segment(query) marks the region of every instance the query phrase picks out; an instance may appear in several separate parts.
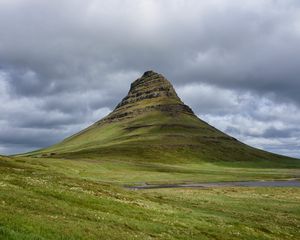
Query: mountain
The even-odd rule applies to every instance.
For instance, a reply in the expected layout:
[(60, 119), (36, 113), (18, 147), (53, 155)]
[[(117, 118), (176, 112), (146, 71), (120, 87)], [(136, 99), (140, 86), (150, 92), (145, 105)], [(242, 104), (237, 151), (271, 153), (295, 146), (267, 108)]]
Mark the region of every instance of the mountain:
[(133, 82), (127, 95), (116, 107), (109, 115), (80, 132), (51, 147), (27, 154), (33, 156), (77, 158), (92, 158), (130, 160), (138, 161), (140, 160), (166, 162), (231, 161), (267, 161), (290, 160), (290, 158), (270, 153), (247, 146), (236, 139), (220, 131), (197, 117), (189, 106), (185, 105), (177, 95), (171, 83), (162, 75), (151, 71), (147, 71), (139, 78)]

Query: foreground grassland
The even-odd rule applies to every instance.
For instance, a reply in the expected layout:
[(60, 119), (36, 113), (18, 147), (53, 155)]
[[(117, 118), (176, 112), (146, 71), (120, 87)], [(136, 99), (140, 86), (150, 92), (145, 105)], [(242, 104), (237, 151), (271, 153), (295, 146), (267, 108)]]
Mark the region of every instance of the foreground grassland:
[(35, 169), (40, 171), (58, 173), (74, 178), (90, 180), (105, 183), (112, 183), (118, 185), (134, 185), (138, 183), (147, 183), (151, 184), (170, 183), (197, 182), (232, 181), (261, 180), (268, 179), (281, 179), (300, 178), (300, 163), (294, 167), (286, 164), (286, 166), (273, 164), (273, 167), (270, 166), (270, 162), (262, 162), (258, 163), (254, 162), (230, 162), (224, 162), (210, 163), (206, 162), (190, 163), (164, 163), (135, 161), (96, 159), (67, 159), (45, 158), (31, 158), (18, 157), (9, 160), (18, 166)]
[(250, 239), (300, 239), (300, 188), (226, 188), (204, 189), (167, 189), (140, 191), (131, 191), (123, 189), (120, 185), (139, 181), (148, 182), (160, 181), (165, 182), (188, 181), (200, 181), (233, 180), (290, 177), (299, 177), (299, 169), (279, 169), (247, 167), (243, 168), (235, 168), (235, 166), (221, 166), (205, 163), (197, 165), (175, 165), (136, 163), (56, 159), (22, 158), (0, 158), (0, 239), (126, 239)]

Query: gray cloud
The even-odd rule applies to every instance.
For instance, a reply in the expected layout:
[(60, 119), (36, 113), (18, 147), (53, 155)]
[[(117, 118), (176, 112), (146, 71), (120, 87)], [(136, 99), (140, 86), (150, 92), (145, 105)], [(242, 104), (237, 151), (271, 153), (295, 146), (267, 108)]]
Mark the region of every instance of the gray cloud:
[[(300, 141), (299, 132), (300, 84), (300, 70), (298, 66), (300, 61), (300, 1), (292, 0), (281, 1), (275, 0), (216, 0), (208, 1), (188, 0), (145, 1), (139, 0), (86, 1), (74, 0), (51, 1), (31, 0), (1, 0), (0, 5), (0, 99), (1, 103), (0, 130), (0, 152), (5, 153), (17, 152), (42, 147), (53, 143), (66, 136), (79, 130), (108, 113), (128, 91), (129, 84), (145, 71), (151, 69), (162, 73), (173, 82), (183, 100), (192, 106), (198, 115), (223, 130), (234, 135), (247, 143), (277, 152), (299, 157), (299, 146), (285, 141)], [(26, 131), (27, 140), (21, 135)], [(270, 140), (278, 141), (274, 145)]]

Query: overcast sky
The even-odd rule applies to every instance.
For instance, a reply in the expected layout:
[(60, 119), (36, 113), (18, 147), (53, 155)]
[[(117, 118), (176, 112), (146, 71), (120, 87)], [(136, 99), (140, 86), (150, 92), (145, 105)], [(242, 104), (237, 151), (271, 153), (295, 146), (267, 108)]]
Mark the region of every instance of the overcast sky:
[(300, 157), (300, 0), (115, 0), (0, 0), (0, 154), (12, 154), (44, 147), (52, 144), (84, 128), (108, 114), (127, 93), (131, 82), (136, 79), (145, 71), (151, 69), (162, 74), (172, 82), (182, 100), (192, 108), (199, 117), (229, 134), (251, 145), (278, 153)]

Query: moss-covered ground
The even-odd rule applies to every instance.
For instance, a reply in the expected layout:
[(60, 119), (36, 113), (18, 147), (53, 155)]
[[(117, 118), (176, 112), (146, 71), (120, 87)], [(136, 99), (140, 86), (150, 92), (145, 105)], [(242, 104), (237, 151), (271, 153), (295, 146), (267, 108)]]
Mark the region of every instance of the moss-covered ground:
[(208, 163), (171, 164), (122, 161), (114, 161), (90, 159), (65, 159), (14, 157), (15, 158), (0, 157), (0, 239), (109, 239), (220, 239), (224, 240), (243, 239), (300, 239), (300, 188), (237, 188), (181, 189), (165, 189), (134, 191), (123, 189), (122, 184), (145, 182), (213, 181), (259, 179), (290, 178), (300, 176), (299, 168), (281, 168), (259, 167), (255, 164), (246, 165), (223, 163), (214, 164)]

